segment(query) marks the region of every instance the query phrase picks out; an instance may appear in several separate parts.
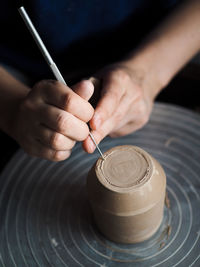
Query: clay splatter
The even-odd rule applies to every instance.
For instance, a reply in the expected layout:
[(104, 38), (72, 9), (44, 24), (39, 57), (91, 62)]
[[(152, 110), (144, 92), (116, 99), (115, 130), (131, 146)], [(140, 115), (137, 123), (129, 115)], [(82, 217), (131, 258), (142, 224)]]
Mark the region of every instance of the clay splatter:
[(167, 227), (167, 240), (171, 234), (172, 227), (169, 225)]
[(168, 209), (170, 209), (170, 199), (169, 201), (168, 193), (166, 191), (165, 200), (165, 204)]
[(162, 242), (160, 245), (159, 249), (161, 249), (165, 246), (165, 242)]
[(170, 138), (166, 141), (164, 145), (165, 147), (169, 147), (172, 142), (177, 141), (177, 138), (173, 137)]

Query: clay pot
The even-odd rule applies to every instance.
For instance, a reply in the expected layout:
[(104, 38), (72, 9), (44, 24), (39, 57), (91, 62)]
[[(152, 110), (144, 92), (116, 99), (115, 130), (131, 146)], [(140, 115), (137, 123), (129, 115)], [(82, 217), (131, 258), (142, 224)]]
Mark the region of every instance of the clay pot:
[(160, 164), (151, 156), (139, 147), (129, 145), (125, 145), (112, 148), (104, 153), (105, 159), (99, 158), (90, 171), (87, 180), (87, 190), (95, 221), (100, 231), (110, 240), (121, 243), (134, 243), (144, 241), (153, 235), (160, 226), (163, 216), (164, 202), (166, 187), (166, 176)]

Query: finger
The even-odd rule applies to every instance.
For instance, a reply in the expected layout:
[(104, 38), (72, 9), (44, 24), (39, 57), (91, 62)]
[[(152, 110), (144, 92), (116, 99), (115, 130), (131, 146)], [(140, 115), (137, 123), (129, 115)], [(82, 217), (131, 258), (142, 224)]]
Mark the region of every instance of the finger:
[(96, 107), (94, 115), (90, 122), (90, 125), (93, 130), (97, 130), (100, 126), (102, 124), (109, 118), (111, 117), (118, 107), (121, 99), (124, 94), (125, 90), (122, 84), (120, 87), (120, 83), (115, 79), (112, 79), (108, 78), (110, 79), (105, 79), (103, 82), (102, 94), (101, 98)]
[[(99, 144), (102, 139), (109, 134), (112, 137), (118, 137), (126, 135), (131, 133), (141, 128), (144, 125), (138, 124), (137, 124), (134, 122), (132, 122), (121, 128), (116, 131), (112, 131), (112, 120), (107, 120), (98, 131), (93, 131), (91, 132), (97, 144)], [(88, 153), (93, 153), (96, 148), (96, 147), (89, 136), (84, 140), (84, 141), (82, 145), (84, 150)]]
[(68, 138), (62, 134), (61, 134), (50, 129), (43, 125), (39, 125), (38, 129), (37, 130), (37, 134), (36, 139), (38, 140), (44, 145), (54, 150), (60, 151), (59, 150), (65, 151), (66, 150), (70, 150), (74, 147), (75, 143), (75, 141), (69, 138)]
[(120, 126), (115, 127), (113, 131), (111, 131), (110, 136), (112, 137), (116, 137), (125, 135), (135, 131), (141, 128), (148, 122), (150, 113), (149, 108), (143, 102), (139, 102), (132, 106), (132, 110), (131, 108), (130, 111), (124, 119), (121, 124), (117, 124)]
[[(97, 130), (92, 130), (91, 132), (97, 144), (99, 144), (102, 139), (106, 136), (107, 136), (109, 132), (113, 129), (115, 124), (113, 118), (111, 118), (109, 119), (103, 123), (101, 127)], [(89, 136), (84, 140), (82, 145), (85, 151), (89, 153), (93, 153), (96, 148), (96, 147), (93, 142), (90, 136)]]
[(40, 118), (40, 123), (53, 130), (73, 140), (78, 141), (82, 141), (87, 137), (89, 133), (89, 129), (86, 123), (81, 120), (80, 120), (71, 114), (62, 110), (61, 110), (56, 107), (48, 105), (44, 105), (46, 106), (42, 106), (39, 112)]
[(132, 121), (128, 123), (122, 127), (115, 130), (110, 133), (110, 136), (116, 138), (114, 137), (118, 137), (130, 134), (140, 129), (146, 124), (148, 120), (146, 119), (141, 120), (143, 119), (140, 120)]
[[(118, 109), (115, 114), (102, 124), (102, 126), (96, 130), (93, 130), (95, 137), (95, 139), (97, 142), (98, 143), (114, 129), (120, 124), (124, 125), (123, 124), (123, 121), (126, 121), (127, 117), (129, 117), (129, 114), (128, 114), (130, 110), (131, 101), (127, 95), (124, 95), (121, 99)], [(95, 148), (94, 144), (89, 136), (84, 142), (83, 147), (84, 148), (86, 152), (91, 153), (95, 150), (96, 146)]]
[(84, 80), (74, 85), (72, 88), (75, 93), (87, 101), (90, 99), (94, 92), (94, 86), (90, 80)]
[(61, 82), (49, 80), (47, 80), (40, 82), (38, 86), (41, 90), (42, 93), (42, 97), (45, 103), (52, 105), (53, 105), (70, 113), (78, 118), (83, 121), (87, 122), (92, 118), (94, 111), (94, 110), (90, 103), (71, 90), (69, 87), (61, 83)]
[(139, 130), (142, 126), (142, 125), (135, 122), (129, 122), (129, 123), (118, 129), (111, 132), (109, 135), (114, 138), (130, 134), (136, 131), (137, 130)]
[(44, 145), (39, 142), (40, 141), (34, 140), (33, 144), (32, 144), (31, 148), (28, 149), (27, 152), (29, 154), (32, 156), (46, 159), (52, 161), (61, 161), (66, 159), (70, 156), (71, 152), (70, 150), (62, 151), (58, 151), (51, 149)]
[[(133, 103), (131, 102), (130, 98), (126, 95), (124, 95), (121, 99), (118, 109), (117, 109), (115, 114), (102, 124), (102, 126), (95, 131), (95, 135), (98, 143), (107, 135), (119, 126), (120, 126), (120, 128), (125, 124), (131, 120), (132, 114), (130, 114), (131, 107)], [(95, 148), (94, 144), (91, 142), (90, 138), (88, 138), (84, 145), (84, 149), (85, 147), (87, 152), (88, 151), (93, 151)], [(86, 146), (87, 147), (89, 148), (87, 150)]]

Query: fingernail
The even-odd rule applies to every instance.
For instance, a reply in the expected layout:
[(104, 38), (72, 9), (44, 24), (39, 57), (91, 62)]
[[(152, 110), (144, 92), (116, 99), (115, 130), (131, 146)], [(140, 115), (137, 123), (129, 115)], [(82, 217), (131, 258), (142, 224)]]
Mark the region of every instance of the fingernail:
[(96, 129), (98, 129), (101, 125), (101, 119), (98, 113), (95, 113), (94, 117), (93, 118)]

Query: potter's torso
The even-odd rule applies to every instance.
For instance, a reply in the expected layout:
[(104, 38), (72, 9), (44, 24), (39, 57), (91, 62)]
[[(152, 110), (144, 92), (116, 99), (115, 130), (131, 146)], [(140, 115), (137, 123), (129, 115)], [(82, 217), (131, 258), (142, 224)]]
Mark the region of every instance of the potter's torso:
[[(135, 47), (142, 38), (174, 5), (179, 0), (158, 0), (154, 1), (144, 0), (108, 0), (110, 1), (95, 0), (85, 1), (79, 0), (45, 1), (45, 0), (24, 1), (24, 5), (51, 54), (62, 70), (71, 71), (88, 66), (99, 65), (104, 65), (118, 60)], [(48, 68), (37, 49), (32, 39), (24, 25), (17, 11), (17, 3), (20, 1), (6, 0), (1, 1), (0, 20), (1, 27), (0, 58), (0, 62), (6, 63), (25, 71), (35, 76), (46, 74), (48, 72)]]

